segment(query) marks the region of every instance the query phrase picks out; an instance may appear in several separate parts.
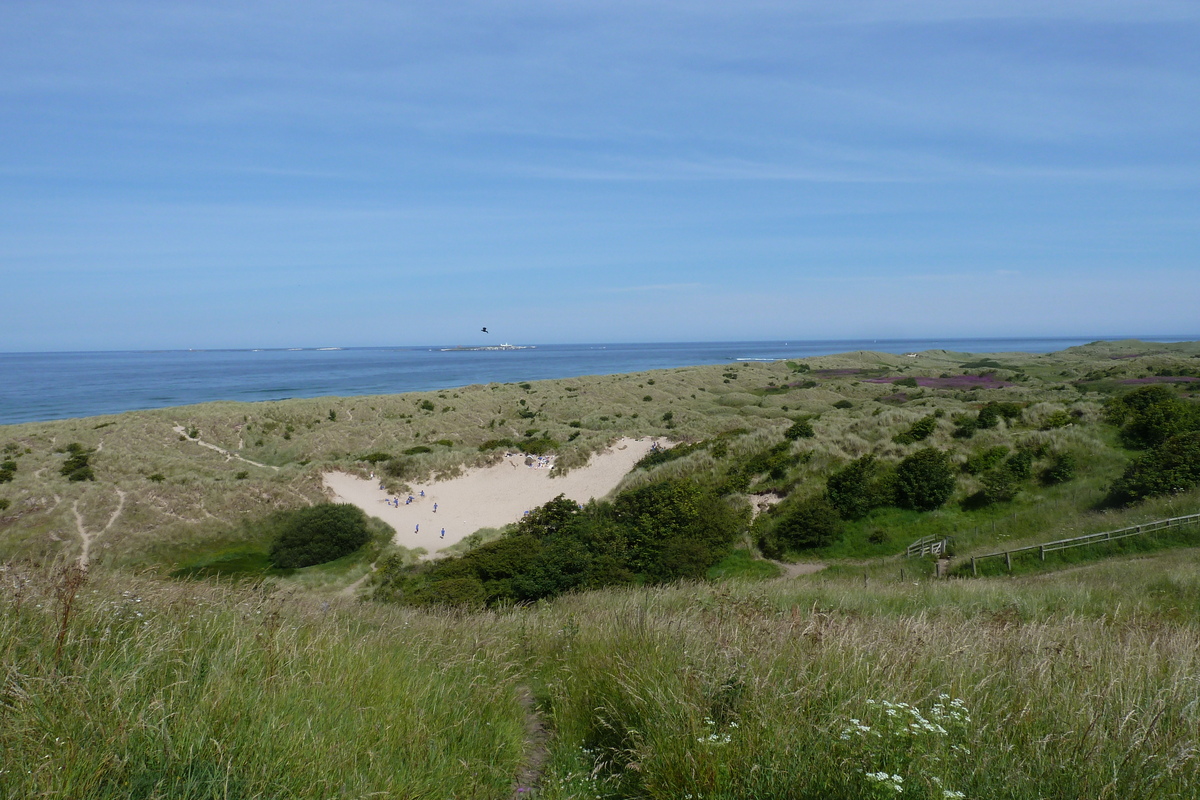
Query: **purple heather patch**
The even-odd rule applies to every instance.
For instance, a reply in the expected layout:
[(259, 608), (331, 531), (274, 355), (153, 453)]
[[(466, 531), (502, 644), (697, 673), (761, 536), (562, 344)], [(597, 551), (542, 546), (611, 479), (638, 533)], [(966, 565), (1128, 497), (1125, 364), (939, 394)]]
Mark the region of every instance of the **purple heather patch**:
[(851, 376), (861, 374), (865, 370), (848, 368), (846, 369), (825, 369), (813, 371), (812, 375), (823, 378)]
[[(1014, 384), (996, 379), (994, 375), (957, 375), (948, 377), (915, 377), (918, 386), (937, 389), (999, 388), (1013, 386)], [(864, 379), (869, 383), (881, 383), (892, 384), (907, 377), (905, 376), (888, 376), (890, 377)]]
[(908, 402), (909, 398), (908, 394), (904, 392), (899, 392), (895, 394), (884, 396), (877, 399), (882, 402), (905, 403)]
[(1165, 383), (1188, 383), (1200, 381), (1200, 378), (1189, 376), (1153, 376), (1149, 377), (1126, 379), (1119, 382), (1123, 384), (1142, 384)]

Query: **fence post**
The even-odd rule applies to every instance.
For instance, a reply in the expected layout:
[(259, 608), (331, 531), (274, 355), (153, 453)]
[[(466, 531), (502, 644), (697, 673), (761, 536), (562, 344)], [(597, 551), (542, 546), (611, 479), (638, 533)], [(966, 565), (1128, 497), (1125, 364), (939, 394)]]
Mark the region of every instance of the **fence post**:
[(1006, 563), (1009, 573), (1012, 569), (1011, 554), (1010, 550), (1005, 552)]
[(976, 577), (978, 576), (978, 573), (976, 565), (976, 558), (972, 556), (971, 561), (971, 565), (973, 576)]
[(1045, 549), (1044, 545), (1039, 547), (1041, 561), (1045, 562)]

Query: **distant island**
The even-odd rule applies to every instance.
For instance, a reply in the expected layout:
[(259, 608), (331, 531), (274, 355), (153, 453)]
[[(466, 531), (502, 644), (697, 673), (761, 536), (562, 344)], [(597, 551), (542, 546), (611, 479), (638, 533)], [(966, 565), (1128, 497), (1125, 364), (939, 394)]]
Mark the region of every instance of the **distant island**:
[(474, 351), (508, 351), (515, 350), (536, 349), (536, 346), (523, 346), (504, 343), (497, 345), (484, 346), (462, 347), (461, 346), (446, 348), (440, 348), (440, 352), (456, 352), (461, 351), (465, 352)]

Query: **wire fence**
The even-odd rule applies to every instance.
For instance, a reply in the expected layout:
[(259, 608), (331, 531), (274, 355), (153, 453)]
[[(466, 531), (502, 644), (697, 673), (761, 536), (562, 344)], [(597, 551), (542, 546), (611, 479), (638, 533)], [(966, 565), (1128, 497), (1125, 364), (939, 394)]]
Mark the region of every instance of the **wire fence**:
[[(1045, 561), (1047, 553), (1100, 543), (1104, 543), (1148, 534), (1170, 528), (1200, 523), (1200, 513), (1183, 516), (1168, 518), (1119, 529), (1053, 541), (1045, 543), (971, 557), (972, 574), (978, 575), (978, 562), (995, 558), (1004, 558), (1007, 567), (1011, 572), (1013, 556), (1037, 552), (1041, 560)], [(909, 546), (911, 550), (917, 543)]]

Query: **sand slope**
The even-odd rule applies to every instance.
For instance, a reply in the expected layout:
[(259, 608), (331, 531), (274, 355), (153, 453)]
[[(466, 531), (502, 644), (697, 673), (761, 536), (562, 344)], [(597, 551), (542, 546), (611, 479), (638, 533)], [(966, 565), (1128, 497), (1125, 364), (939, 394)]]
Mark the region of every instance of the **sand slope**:
[(413, 501), (408, 505), (401, 496), (399, 508), (388, 504), (389, 495), (379, 488), (379, 482), (339, 472), (324, 475), (325, 487), (335, 502), (350, 503), (362, 509), (369, 515), (381, 518), (396, 530), (395, 543), (408, 548), (423, 547), (431, 553), (457, 542), (482, 527), (499, 527), (519, 520), (524, 513), (562, 494), (581, 503), (604, 496), (614, 489), (636, 462), (650, 451), (655, 440), (647, 439), (621, 439), (609, 449), (594, 456), (586, 467), (576, 468), (564, 476), (551, 479), (547, 461), (542, 467), (526, 467), (524, 455), (509, 455), (497, 465), (471, 470), (454, 479), (413, 485)]

